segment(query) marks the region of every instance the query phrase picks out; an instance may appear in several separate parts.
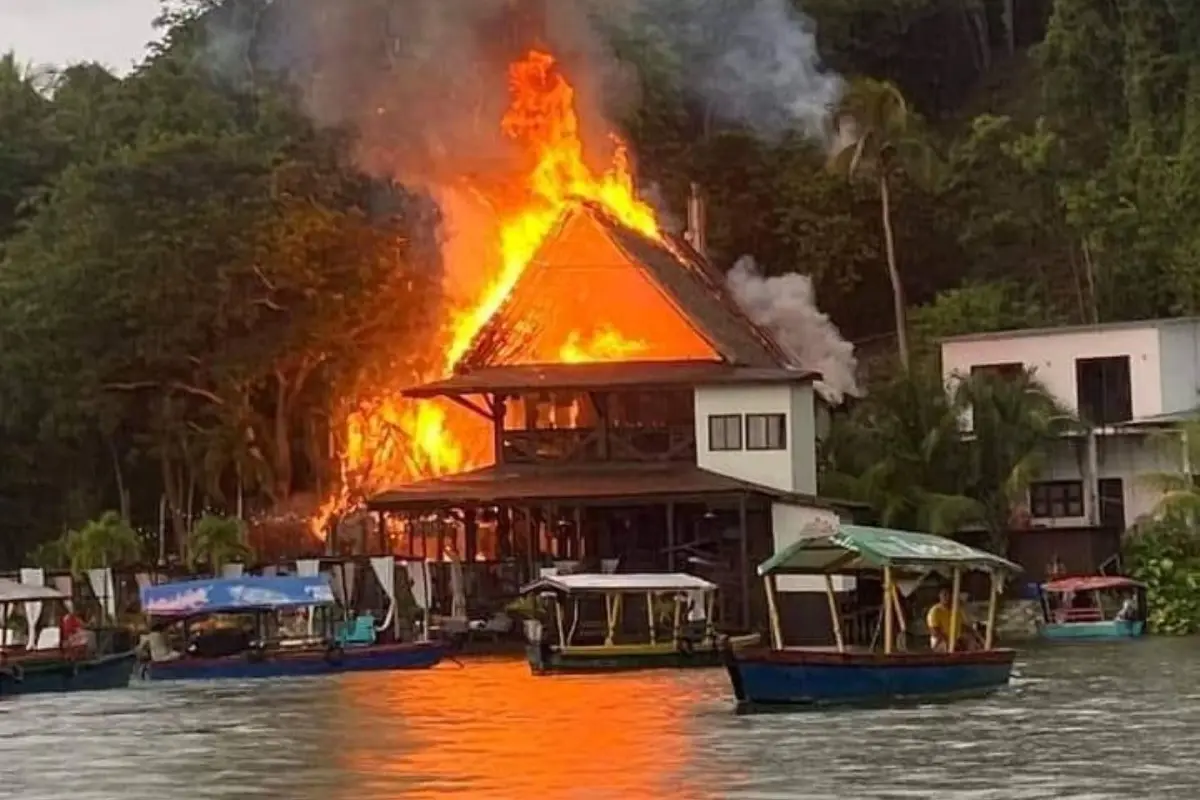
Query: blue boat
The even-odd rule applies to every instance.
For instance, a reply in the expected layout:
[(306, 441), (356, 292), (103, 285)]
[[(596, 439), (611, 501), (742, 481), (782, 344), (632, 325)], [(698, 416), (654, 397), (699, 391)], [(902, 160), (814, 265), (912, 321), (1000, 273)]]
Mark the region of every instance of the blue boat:
[(1146, 586), (1125, 576), (1101, 576), (1064, 577), (1044, 584), (1040, 588), (1043, 617), (1039, 629), (1040, 637), (1050, 641), (1117, 640), (1141, 637), (1145, 633), (1146, 603)]
[[(940, 701), (987, 694), (1008, 685), (1016, 652), (993, 646), (996, 610), (1003, 579), (1021, 569), (1003, 558), (934, 535), (843, 524), (835, 530), (816, 530), (770, 558), (757, 569), (765, 580), (771, 628), (771, 646), (726, 651), (726, 664), (739, 710), (795, 709)], [(941, 575), (952, 583), (951, 621), (964, 619), (959, 604), (962, 573), (979, 570), (992, 576), (987, 626), (983, 637), (975, 642), (956, 621), (945, 649), (912, 652), (902, 649), (903, 637), (897, 641), (897, 623), (903, 628), (898, 586), (901, 581), (911, 588), (930, 575)], [(776, 580), (779, 574), (824, 575), (835, 641), (833, 647), (791, 647), (784, 644), (778, 609)], [(859, 574), (870, 571), (883, 572), (883, 648), (852, 647), (844, 642), (831, 577), (836, 574)]]
[[(189, 639), (189, 624), (198, 617), (220, 614), (239, 615), (253, 622), (254, 632), (235, 628), (215, 650), (195, 639), (184, 653), (169, 653), (160, 658), (143, 658), (138, 674), (148, 680), (250, 679), (316, 675), (362, 671), (425, 669), (435, 666), (447, 654), (444, 644), (431, 641), (384, 643), (364, 642), (351, 634), (356, 626), (336, 625), (337, 605), (327, 576), (304, 577), (252, 577), (200, 580), (145, 587), (141, 590), (142, 605), (155, 630), (174, 624), (182, 625), (185, 640)], [(268, 630), (277, 612), (304, 609), (313, 616), (314, 628), (312, 635), (291, 639)]]
[[(89, 691), (123, 688), (129, 686), (136, 654), (131, 650), (102, 653), (89, 646), (75, 646), (63, 642), (53, 647), (42, 649), (24, 649), (0, 648), (0, 697), (58, 692)], [(0, 579), (0, 629), (6, 628), (12, 607), (26, 603), (65, 603), (68, 596), (54, 588)]]

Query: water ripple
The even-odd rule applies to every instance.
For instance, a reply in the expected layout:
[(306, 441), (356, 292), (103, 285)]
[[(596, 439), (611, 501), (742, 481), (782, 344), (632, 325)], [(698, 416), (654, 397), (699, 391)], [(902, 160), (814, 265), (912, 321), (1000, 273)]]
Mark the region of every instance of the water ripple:
[(1137, 797), (1192, 799), (1200, 795), (1200, 685), (1194, 665), (1195, 640), (1151, 640), (1144, 643), (1038, 649), (1024, 655), (1012, 687), (992, 698), (968, 703), (887, 710), (736, 717), (723, 672), (649, 673), (603, 677), (532, 678), (522, 661), (483, 661), (423, 673), (362, 675), (274, 682), (141, 685), (119, 692), (9, 699), (0, 704), (0, 786), (23, 800), (130, 800), (256, 798), (287, 800), (397, 800), (401, 798), (654, 798), (786, 800), (1124, 800)]

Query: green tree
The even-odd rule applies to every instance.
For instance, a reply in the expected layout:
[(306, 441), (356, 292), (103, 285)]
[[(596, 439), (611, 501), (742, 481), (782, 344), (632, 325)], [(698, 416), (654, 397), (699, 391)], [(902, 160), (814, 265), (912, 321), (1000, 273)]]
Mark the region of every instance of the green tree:
[(80, 576), (90, 569), (136, 565), (144, 558), (144, 542), (136, 531), (116, 511), (108, 511), (80, 528), (66, 534), (65, 547), (72, 572)]
[(246, 542), (246, 525), (241, 519), (234, 517), (226, 517), (205, 513), (193, 526), (188, 538), (187, 548), (189, 564), (193, 570), (202, 564), (207, 566), (213, 574), (219, 576), (224, 565), (245, 560), (252, 557), (253, 552)]
[(938, 370), (923, 362), (875, 387), (855, 409), (835, 423), (823, 454), (822, 493), (868, 502), (883, 525), (948, 534), (971, 527), (981, 527), (989, 532), (993, 547), (1002, 553), (1014, 507), (1022, 502), (1028, 487), (1043, 465), (1047, 446), (1074, 422), (1030, 374), (1002, 378), (985, 374), (962, 376), (947, 386)]
[(850, 85), (837, 112), (839, 145), (830, 161), (830, 169), (836, 173), (873, 182), (878, 193), (887, 269), (893, 296), (893, 312), (900, 363), (906, 370), (910, 365), (905, 287), (898, 263), (894, 231), (891, 188), (895, 174), (900, 172), (932, 182), (935, 168), (934, 153), (923, 132), (919, 116), (910, 108), (897, 87), (890, 83), (863, 77)]

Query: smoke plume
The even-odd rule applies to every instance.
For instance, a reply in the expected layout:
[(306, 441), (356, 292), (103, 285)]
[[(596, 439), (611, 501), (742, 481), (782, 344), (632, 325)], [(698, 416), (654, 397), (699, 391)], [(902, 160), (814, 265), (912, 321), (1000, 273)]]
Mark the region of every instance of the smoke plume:
[(790, 0), (627, 0), (623, 14), (611, 21), (631, 36), (649, 43), (674, 62), (682, 65), (687, 88), (718, 117), (746, 125), (763, 137), (775, 139), (796, 130), (822, 140), (829, 136), (830, 112), (841, 94), (841, 78), (822, 67), (812, 20), (796, 9)]
[(742, 256), (727, 275), (728, 286), (736, 299), (752, 320), (772, 333), (795, 366), (821, 373), (822, 378), (817, 387), (827, 401), (837, 405), (847, 396), (861, 396), (856, 376), (857, 365), (853, 345), (843, 339), (835, 324), (817, 308), (811, 279), (795, 272), (775, 277), (763, 277), (752, 257)]

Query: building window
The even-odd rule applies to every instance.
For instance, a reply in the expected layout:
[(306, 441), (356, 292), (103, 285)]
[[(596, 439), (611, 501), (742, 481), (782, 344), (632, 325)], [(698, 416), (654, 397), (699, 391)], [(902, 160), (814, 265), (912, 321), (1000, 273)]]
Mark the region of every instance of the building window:
[(1077, 400), (1080, 416), (1092, 424), (1103, 426), (1132, 420), (1130, 360), (1129, 356), (1076, 359)]
[(1030, 513), (1033, 518), (1079, 518), (1085, 516), (1083, 496), (1083, 481), (1054, 481), (1052, 482), (1035, 482), (1030, 485)]
[(709, 451), (734, 451), (743, 449), (742, 438), (742, 415), (735, 414), (731, 415), (712, 415), (708, 416), (709, 440)]
[(746, 444), (748, 450), (781, 450), (786, 449), (786, 416), (782, 414), (747, 414), (746, 419)]
[(1006, 380), (1020, 378), (1025, 372), (1025, 367), (1023, 363), (1017, 362), (1006, 362), (1002, 363), (975, 365), (970, 368), (971, 377), (986, 375)]

